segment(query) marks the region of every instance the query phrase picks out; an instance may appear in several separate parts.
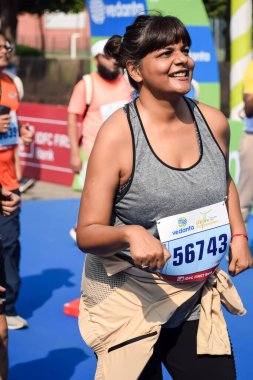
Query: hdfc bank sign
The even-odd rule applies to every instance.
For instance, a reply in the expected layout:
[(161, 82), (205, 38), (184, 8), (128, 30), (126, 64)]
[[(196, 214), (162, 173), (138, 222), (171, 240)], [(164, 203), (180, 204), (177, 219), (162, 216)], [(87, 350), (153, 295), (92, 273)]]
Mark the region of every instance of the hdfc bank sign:
[(118, 33), (123, 34), (127, 25), (131, 24), (134, 18), (143, 13), (147, 10), (146, 0), (133, 0), (129, 1), (125, 0), (120, 1), (106, 0), (88, 0), (87, 3), (90, 19), (92, 36), (109, 36), (113, 34)]
[(73, 173), (70, 167), (70, 147), (69, 138), (67, 132), (67, 106), (61, 106), (34, 104), (22, 102), (20, 106), (18, 117), (22, 123), (28, 122), (34, 127), (35, 133), (34, 142), (28, 147), (24, 146), (20, 141), (19, 150), (20, 163), (23, 169), (24, 177), (40, 179), (41, 180), (66, 185), (72, 185), (73, 179)]

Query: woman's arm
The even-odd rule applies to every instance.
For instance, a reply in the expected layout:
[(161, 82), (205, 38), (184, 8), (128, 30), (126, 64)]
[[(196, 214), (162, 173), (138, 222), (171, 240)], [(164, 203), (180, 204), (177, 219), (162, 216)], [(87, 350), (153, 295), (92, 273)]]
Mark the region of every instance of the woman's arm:
[[(229, 172), (229, 155), (230, 133), (230, 128), (227, 120), (221, 112), (211, 107), (199, 103), (200, 108), (204, 115), (217, 141), (225, 156), (227, 169), (227, 206), (232, 235), (235, 234), (240, 234), (247, 235), (246, 228), (243, 221), (240, 208), (240, 205), (238, 192)], [(253, 265), (253, 263), (247, 239), (243, 236), (236, 236), (232, 238), (230, 247), (229, 262), (229, 273), (234, 276), (247, 269)]]
[(80, 154), (79, 137), (79, 131), (78, 124), (79, 118), (83, 118), (86, 113), (87, 109), (86, 98), (86, 89), (85, 84), (82, 78), (74, 87), (73, 91), (71, 95), (68, 107), (68, 133), (70, 144), (70, 166), (74, 173), (80, 173), (82, 166), (82, 162)]
[[(253, 264), (253, 262), (247, 240), (244, 236), (240, 235), (232, 238), (230, 249), (230, 254), (229, 273), (234, 276), (238, 274), (246, 269), (250, 268)], [(238, 193), (235, 185), (231, 177), (228, 181), (228, 199), (227, 204), (229, 217), (231, 226), (231, 230), (232, 234), (239, 234), (248, 235), (241, 215), (239, 199)]]
[(82, 162), (80, 154), (80, 148), (78, 142), (79, 138), (78, 137), (78, 115), (73, 113), (68, 113), (68, 133), (70, 144), (70, 166), (74, 173), (79, 173), (82, 167)]
[(114, 198), (118, 188), (129, 178), (132, 168), (132, 144), (130, 132), (125, 115), (121, 109), (111, 116), (101, 128), (94, 145), (88, 164), (87, 173), (80, 206), (77, 229), (77, 241), (79, 248), (83, 251), (102, 256), (110, 256), (123, 249), (129, 247), (133, 260), (140, 265), (145, 265), (149, 264), (151, 269), (161, 268), (170, 256), (168, 252), (158, 239), (155, 238), (141, 226), (133, 225), (122, 226), (118, 227), (110, 226), (110, 222)]

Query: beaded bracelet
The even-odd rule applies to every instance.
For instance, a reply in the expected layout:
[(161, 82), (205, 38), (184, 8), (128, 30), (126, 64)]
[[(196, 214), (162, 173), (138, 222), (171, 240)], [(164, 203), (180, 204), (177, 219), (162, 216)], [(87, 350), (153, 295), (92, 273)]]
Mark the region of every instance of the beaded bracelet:
[(232, 234), (231, 239), (232, 241), (233, 237), (239, 236), (242, 236), (246, 238), (248, 241), (248, 235), (241, 233), (237, 233), (239, 234)]

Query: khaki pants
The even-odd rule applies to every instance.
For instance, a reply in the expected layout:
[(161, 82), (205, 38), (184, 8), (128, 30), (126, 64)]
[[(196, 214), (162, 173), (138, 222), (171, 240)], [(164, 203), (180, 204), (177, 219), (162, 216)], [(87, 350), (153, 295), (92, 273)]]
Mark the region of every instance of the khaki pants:
[(244, 222), (247, 223), (248, 217), (251, 211), (253, 204), (253, 134), (244, 133), (240, 143), (240, 172), (238, 185), (238, 189), (240, 200), (241, 210)]
[[(96, 353), (98, 360), (95, 380), (137, 380), (153, 353), (153, 348), (159, 337), (162, 325), (168, 321), (179, 307), (201, 289), (202, 291), (200, 316), (197, 337), (197, 354), (203, 355), (231, 355), (231, 348), (225, 320), (222, 314), (221, 303), (231, 314), (242, 315), (246, 312), (239, 296), (228, 275), (218, 268), (206, 281), (192, 283), (178, 284), (166, 282), (157, 275), (136, 268), (127, 263), (113, 256), (109, 258), (100, 258), (107, 267), (108, 271), (118, 273), (124, 266), (124, 281), (119, 282), (119, 286), (107, 283), (102, 279), (91, 279), (88, 272), (83, 274), (79, 319), (79, 329), (84, 340)], [(119, 267), (117, 272), (114, 268)], [(95, 302), (90, 302), (92, 298)]]
[(137, 269), (132, 268), (126, 271), (132, 273), (128, 277), (127, 281), (119, 288), (113, 292), (99, 304), (88, 309), (81, 298), (80, 304), (79, 325), (81, 334), (86, 343), (96, 352), (98, 359), (97, 369), (95, 379), (98, 380), (137, 380), (146, 364), (152, 355), (154, 346), (159, 336), (162, 323), (167, 322), (176, 309), (191, 297), (203, 286), (203, 282), (185, 284), (183, 291), (180, 285), (171, 285), (158, 278)]

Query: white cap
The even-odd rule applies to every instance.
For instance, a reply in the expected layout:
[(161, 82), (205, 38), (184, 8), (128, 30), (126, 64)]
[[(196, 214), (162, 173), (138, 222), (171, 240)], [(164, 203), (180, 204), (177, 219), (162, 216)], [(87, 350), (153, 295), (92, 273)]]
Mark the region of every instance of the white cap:
[(95, 43), (91, 48), (91, 54), (94, 58), (95, 57), (100, 54), (104, 54), (104, 49), (106, 42), (107, 44), (108, 39), (102, 39), (104, 40), (100, 40)]

